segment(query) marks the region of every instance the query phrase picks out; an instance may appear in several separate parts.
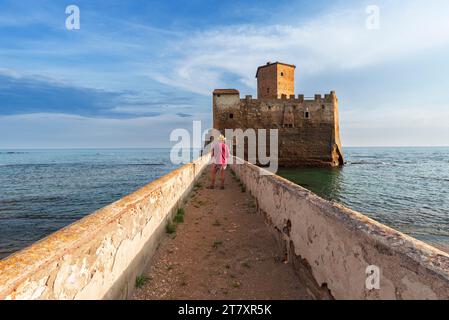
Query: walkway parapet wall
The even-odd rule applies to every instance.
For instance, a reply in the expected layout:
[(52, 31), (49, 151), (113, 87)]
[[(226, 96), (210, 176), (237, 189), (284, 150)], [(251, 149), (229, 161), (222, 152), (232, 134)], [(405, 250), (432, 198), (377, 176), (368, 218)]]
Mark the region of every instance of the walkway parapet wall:
[[(246, 162), (242, 164), (232, 164), (231, 168), (245, 185), (247, 190), (255, 197), (259, 212), (263, 213), (283, 247), (288, 258), (295, 268), (303, 283), (307, 283), (312, 293), (318, 298), (353, 299), (449, 299), (449, 255), (425, 243), (397, 231), (373, 220), (362, 214), (335, 203), (324, 200), (311, 192), (285, 179)], [(377, 289), (376, 275), (372, 273), (377, 267), (380, 272)]]
[(166, 224), (191, 190), (195, 181), (209, 162), (210, 155), (205, 155), (191, 163), (185, 165), (154, 181), (133, 193), (85, 217), (5, 259), (0, 261), (0, 299), (114, 299), (130, 297), (135, 284), (136, 276), (140, 275), (150, 260), (165, 230)]

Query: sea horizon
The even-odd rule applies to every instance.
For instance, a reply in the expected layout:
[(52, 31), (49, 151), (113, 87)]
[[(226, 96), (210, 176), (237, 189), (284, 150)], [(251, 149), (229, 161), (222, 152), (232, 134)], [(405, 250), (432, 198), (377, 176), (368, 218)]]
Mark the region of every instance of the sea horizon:
[[(109, 149), (165, 149), (170, 149), (174, 146), (168, 146), (166, 147), (36, 147), (29, 148), (27, 147), (0, 147), (0, 150), (91, 150), (96, 149), (100, 150)], [(371, 146), (347, 146), (343, 145), (342, 148), (449, 148), (449, 145), (430, 145), (426, 146), (420, 145), (415, 146), (411, 145), (383, 146), (381, 145)], [(200, 147), (196, 149), (201, 149)]]

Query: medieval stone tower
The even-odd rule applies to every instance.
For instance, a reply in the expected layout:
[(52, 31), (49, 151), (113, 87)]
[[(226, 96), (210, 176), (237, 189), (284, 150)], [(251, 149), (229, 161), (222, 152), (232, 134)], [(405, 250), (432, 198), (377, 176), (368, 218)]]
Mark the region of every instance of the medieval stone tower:
[[(338, 166), (344, 163), (339, 130), (338, 99), (334, 91), (324, 95), (317, 94), (312, 98), (307, 98), (300, 94), (296, 97), (294, 91), (295, 66), (279, 62), (269, 63), (259, 67), (256, 74), (258, 98), (254, 99), (249, 94), (241, 100), (239, 90), (233, 89), (216, 89), (213, 93), (213, 127), (225, 134), (225, 129), (240, 129), (244, 131), (248, 129), (278, 129), (278, 147), (279, 165), (286, 167), (315, 166)], [(237, 141), (232, 141), (234, 148)]]
[(294, 94), (294, 87), (295, 67), (296, 66), (278, 62), (273, 63), (269, 62), (266, 65), (258, 67), (256, 74), (257, 81), (258, 99), (267, 98), (279, 98), (283, 95), (289, 96)]

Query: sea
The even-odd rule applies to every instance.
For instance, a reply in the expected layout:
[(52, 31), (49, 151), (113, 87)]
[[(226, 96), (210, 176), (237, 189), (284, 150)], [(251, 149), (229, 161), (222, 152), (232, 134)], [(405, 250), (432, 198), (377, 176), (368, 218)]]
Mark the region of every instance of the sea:
[[(170, 161), (170, 149), (102, 149), (0, 150), (0, 260), (59, 229), (113, 202), (180, 166)], [(280, 169), (278, 174), (314, 192), (323, 198), (340, 203), (403, 232), (449, 252), (449, 147), (363, 148), (344, 148), (346, 166), (336, 168)]]
[(449, 252), (449, 147), (387, 147), (357, 148), (343, 148), (346, 164), (341, 168), (289, 169), (279, 170), (278, 174), (310, 190), (323, 198), (345, 205), (397, 230)]

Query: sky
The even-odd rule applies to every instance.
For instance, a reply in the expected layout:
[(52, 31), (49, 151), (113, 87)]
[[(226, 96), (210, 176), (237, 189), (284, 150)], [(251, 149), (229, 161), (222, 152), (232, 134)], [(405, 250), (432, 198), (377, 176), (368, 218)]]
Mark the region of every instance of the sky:
[[(171, 131), (177, 128), (191, 129), (193, 120), (201, 120), (203, 131), (211, 126), (212, 108), (212, 92), (214, 88), (238, 88), (243, 96), (249, 94), (256, 96), (255, 69), (269, 61), (283, 61), (297, 66), (295, 90), (308, 96), (336, 91), (339, 98), (341, 139), (344, 146), (449, 146), (449, 0), (347, 1), (203, 0), (176, 1), (58, 0), (0, 0), (0, 148), (72, 148), (167, 147), (174, 144), (169, 139)], [(66, 29), (66, 8), (74, 4), (80, 9), (80, 30)], [(367, 22), (372, 16), (366, 6), (379, 7), (378, 28), (367, 28)]]

